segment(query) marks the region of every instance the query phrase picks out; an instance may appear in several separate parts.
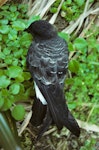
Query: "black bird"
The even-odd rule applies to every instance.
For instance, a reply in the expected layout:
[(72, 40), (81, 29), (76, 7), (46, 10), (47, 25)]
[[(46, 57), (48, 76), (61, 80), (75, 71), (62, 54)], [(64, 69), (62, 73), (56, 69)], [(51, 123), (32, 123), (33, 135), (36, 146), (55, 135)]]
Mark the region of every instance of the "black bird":
[(53, 25), (52, 25), (46, 21), (42, 20), (41, 20), (33, 22), (28, 29), (32, 35), (33, 35), (34, 39), (28, 51), (27, 58), (27, 64), (34, 81), (34, 85), (36, 94), (36, 98), (33, 105), (33, 115), (31, 121), (33, 125), (38, 126), (42, 124), (42, 126), (39, 132), (38, 137), (39, 138), (41, 137), (43, 133), (47, 130), (50, 125), (54, 123), (57, 127), (59, 130), (63, 128), (63, 126), (67, 127), (72, 133), (78, 137), (80, 134), (80, 129), (78, 125), (78, 124), (69, 110), (65, 99), (63, 90), (65, 77), (66, 77), (66, 73), (68, 68), (68, 49), (67, 44), (65, 40), (58, 36), (57, 32)]

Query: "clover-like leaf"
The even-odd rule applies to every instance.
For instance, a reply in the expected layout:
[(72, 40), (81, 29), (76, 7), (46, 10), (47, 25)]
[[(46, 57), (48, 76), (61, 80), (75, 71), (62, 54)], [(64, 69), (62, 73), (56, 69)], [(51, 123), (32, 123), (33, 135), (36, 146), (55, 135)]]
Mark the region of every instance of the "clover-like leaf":
[(59, 32), (58, 34), (59, 36), (67, 41), (69, 41), (69, 37), (70, 38), (69, 34), (63, 32)]
[(84, 38), (76, 38), (76, 40), (74, 42), (74, 47), (78, 50), (85, 51), (87, 48), (88, 43), (87, 42)]
[(12, 110), (12, 112), (11, 113), (14, 118), (14, 119), (19, 120), (23, 120), (25, 115), (25, 110), (23, 106), (24, 105), (16, 105)]
[(0, 88), (6, 88), (10, 83), (11, 82), (10, 79), (8, 79), (5, 75), (1, 75), (3, 76), (0, 76)]
[(9, 77), (11, 78), (15, 78), (19, 76), (22, 72), (22, 68), (18, 66), (12, 66), (8, 68), (7, 72), (6, 72)]
[(12, 25), (13, 28), (17, 30), (16, 31), (24, 30), (26, 27), (26, 23), (25, 25), (24, 21), (18, 20), (16, 21), (14, 21)]
[(10, 92), (15, 95), (19, 93), (20, 89), (20, 85), (17, 83), (13, 83), (10, 87)]
[(9, 31), (9, 26), (7, 25), (1, 25), (0, 28), (0, 33), (5, 34), (7, 34)]
[(69, 63), (69, 67), (68, 67), (71, 72), (76, 73), (77, 73), (79, 69), (79, 65), (78, 61), (74, 60), (71, 60)]

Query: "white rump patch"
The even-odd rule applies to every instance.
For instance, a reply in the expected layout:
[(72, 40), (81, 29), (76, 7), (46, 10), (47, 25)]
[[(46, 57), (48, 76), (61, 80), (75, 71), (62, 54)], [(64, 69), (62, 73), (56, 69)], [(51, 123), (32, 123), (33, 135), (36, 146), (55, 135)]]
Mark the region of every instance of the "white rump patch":
[(40, 91), (36, 83), (34, 82), (35, 91), (36, 93), (36, 97), (41, 101), (43, 105), (47, 105), (47, 103), (44, 97)]

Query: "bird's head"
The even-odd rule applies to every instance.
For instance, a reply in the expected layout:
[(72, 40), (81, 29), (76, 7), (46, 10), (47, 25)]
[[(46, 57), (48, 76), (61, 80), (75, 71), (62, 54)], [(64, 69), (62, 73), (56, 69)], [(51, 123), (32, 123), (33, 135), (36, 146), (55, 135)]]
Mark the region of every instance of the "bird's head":
[(44, 20), (38, 20), (40, 21), (36, 21), (31, 24), (28, 29), (30, 33), (35, 37), (33, 38), (37, 37), (43, 39), (49, 39), (55, 37), (57, 34), (57, 32), (53, 25), (52, 25), (46, 21)]

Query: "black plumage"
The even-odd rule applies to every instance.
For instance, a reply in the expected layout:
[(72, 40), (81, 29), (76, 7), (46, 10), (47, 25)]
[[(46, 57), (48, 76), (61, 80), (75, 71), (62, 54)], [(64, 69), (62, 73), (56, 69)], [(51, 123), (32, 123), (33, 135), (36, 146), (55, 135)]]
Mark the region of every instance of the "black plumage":
[(56, 125), (59, 130), (63, 128), (63, 126), (66, 126), (74, 135), (79, 136), (80, 132), (80, 129), (76, 121), (70, 112), (67, 106), (63, 91), (64, 83), (68, 66), (68, 49), (66, 41), (58, 36), (56, 29), (49, 23), (47, 21), (41, 20), (40, 21), (36, 21), (30, 25), (29, 29), (28, 29), (32, 35), (33, 35), (34, 39), (29, 49), (27, 56), (27, 64), (30, 72), (33, 78), (36, 92), (36, 99), (34, 103), (33, 110), (33, 115), (31, 121), (33, 125), (40, 125), (42, 124), (38, 137), (41, 137), (43, 133), (47, 130), (49, 126), (53, 123)]

